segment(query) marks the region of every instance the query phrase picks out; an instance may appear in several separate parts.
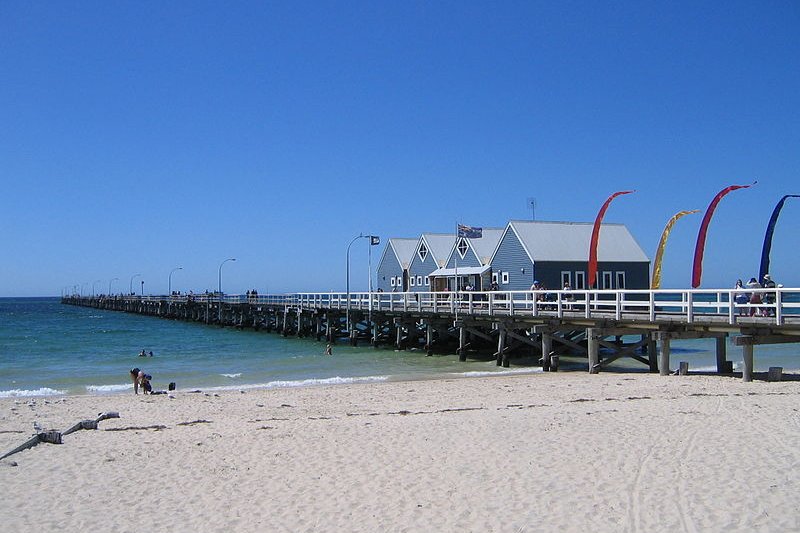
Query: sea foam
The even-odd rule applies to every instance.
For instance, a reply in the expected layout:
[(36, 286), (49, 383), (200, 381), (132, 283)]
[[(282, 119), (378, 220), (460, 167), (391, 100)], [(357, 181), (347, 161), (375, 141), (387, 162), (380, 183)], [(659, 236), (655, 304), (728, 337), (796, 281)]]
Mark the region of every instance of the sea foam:
[(231, 378), (236, 378), (241, 377), (242, 373), (222, 373), (221, 376)]
[(519, 374), (526, 374), (539, 373), (543, 372), (542, 368), (538, 367), (534, 368), (522, 368), (498, 371), (473, 371), (461, 373), (453, 373), (453, 375), (462, 375), (465, 377), (479, 377), (500, 375)]
[(87, 392), (92, 392), (109, 393), (132, 389), (134, 385), (131, 383), (124, 384), (98, 385), (87, 385), (86, 388)]
[(315, 378), (300, 380), (281, 380), (264, 383), (223, 386), (209, 387), (199, 387), (203, 390), (208, 391), (260, 389), (302, 387), (320, 385), (333, 385), (344, 384), (365, 383), (386, 381), (390, 378), (386, 376), (343, 377), (336, 376), (329, 378)]
[(66, 394), (66, 391), (52, 389), (47, 387), (43, 387), (38, 389), (33, 390), (11, 389), (13, 390), (0, 391), (0, 398), (19, 397), (44, 396), (53, 396)]

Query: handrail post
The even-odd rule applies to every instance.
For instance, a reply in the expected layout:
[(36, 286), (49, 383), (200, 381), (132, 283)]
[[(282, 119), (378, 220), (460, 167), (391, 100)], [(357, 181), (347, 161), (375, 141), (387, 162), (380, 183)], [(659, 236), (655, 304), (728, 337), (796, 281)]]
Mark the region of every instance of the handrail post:
[(687, 323), (693, 323), (693, 317), (694, 313), (693, 308), (693, 297), (694, 293), (690, 291), (686, 291), (687, 315)]
[[(536, 292), (535, 291), (531, 293), (532, 303), (532, 316), (534, 317), (538, 317), (539, 313), (538, 304), (538, 296)], [(526, 297), (527, 299), (527, 294)]]
[(655, 298), (655, 292), (651, 290), (649, 293), (649, 318), (650, 322), (654, 322), (656, 313)]
[(776, 325), (783, 325), (782, 300), (782, 289), (776, 289), (775, 296), (775, 311)]
[(734, 291), (729, 291), (728, 296), (728, 320), (729, 324), (733, 325), (736, 321), (735, 304), (735, 296)]

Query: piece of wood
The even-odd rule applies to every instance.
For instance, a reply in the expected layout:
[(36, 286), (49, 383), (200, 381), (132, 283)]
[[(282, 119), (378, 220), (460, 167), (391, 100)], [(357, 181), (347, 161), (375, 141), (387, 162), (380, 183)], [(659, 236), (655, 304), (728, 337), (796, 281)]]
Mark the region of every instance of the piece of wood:
[(753, 362), (753, 353), (754, 349), (752, 344), (742, 344), (743, 360), (744, 364), (742, 377), (744, 382), (752, 382)]
[(689, 363), (686, 361), (682, 361), (679, 363), (679, 367), (678, 374), (682, 376), (688, 375)]
[(591, 374), (595, 374), (599, 373), (600, 366), (599, 355), (599, 345), (598, 338), (595, 334), (595, 328), (587, 328), (586, 333), (587, 342), (588, 360), (589, 371)]
[(661, 343), (659, 357), (659, 372), (661, 376), (669, 375), (670, 371), (670, 337), (661, 337)]
[(28, 440), (28, 441), (6, 453), (2, 456), (0, 456), (0, 460), (4, 459), (14, 454), (19, 452), (33, 447), (37, 445), (41, 442), (38, 435), (35, 435)]
[(776, 382), (782, 380), (782, 375), (783, 367), (769, 367), (767, 381), (770, 382)]

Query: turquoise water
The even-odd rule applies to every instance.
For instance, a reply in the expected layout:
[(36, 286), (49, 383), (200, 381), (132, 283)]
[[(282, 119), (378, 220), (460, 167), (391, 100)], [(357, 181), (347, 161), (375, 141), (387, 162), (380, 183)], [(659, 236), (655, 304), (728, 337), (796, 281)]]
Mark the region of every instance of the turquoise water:
[[(530, 358), (512, 361), (512, 369), (502, 369), (489, 359), (459, 362), (455, 355), (426, 357), (422, 350), (403, 351), (336, 345), (333, 357), (323, 356), (325, 344), (309, 339), (285, 338), (276, 334), (182, 322), (130, 314), (63, 305), (55, 298), (0, 299), (0, 397), (66, 394), (104, 394), (132, 390), (128, 371), (136, 366), (153, 376), (153, 389), (166, 389), (168, 382), (176, 382), (179, 390), (223, 388), (282, 387), (324, 383), (339, 383), (469, 376), (513, 372), (537, 372)], [(672, 366), (677, 366), (677, 361), (689, 361), (691, 370), (713, 370), (715, 363), (713, 340), (672, 341)], [(786, 371), (799, 371), (798, 347), (794, 345), (757, 346), (755, 361), (756, 370), (764, 371), (770, 366), (783, 366)], [(563, 368), (585, 369), (586, 360), (563, 358)], [(736, 367), (741, 368), (741, 350), (729, 344), (728, 355)], [(617, 369), (645, 369), (642, 365), (627, 360), (619, 363)], [(137, 354), (143, 349), (154, 352), (154, 357), (141, 358)]]

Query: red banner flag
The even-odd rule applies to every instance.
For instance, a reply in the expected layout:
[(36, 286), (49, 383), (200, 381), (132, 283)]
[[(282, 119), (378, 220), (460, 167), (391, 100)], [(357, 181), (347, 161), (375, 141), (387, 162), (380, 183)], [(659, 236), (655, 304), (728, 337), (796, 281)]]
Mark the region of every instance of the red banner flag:
[(601, 223), (607, 209), (614, 198), (621, 195), (629, 194), (635, 192), (634, 190), (617, 192), (613, 194), (605, 201), (598, 214), (594, 223), (591, 237), (589, 254), (588, 275), (588, 279), (589, 287), (596, 287), (597, 259), (597, 248)]
[(701, 282), (703, 257), (707, 231), (712, 217), (717, 205), (723, 197), (732, 191), (744, 188), (748, 188), (752, 185), (732, 185), (720, 191), (708, 206), (700, 227), (696, 244), (693, 267), (692, 280), (692, 288), (698, 288)]

